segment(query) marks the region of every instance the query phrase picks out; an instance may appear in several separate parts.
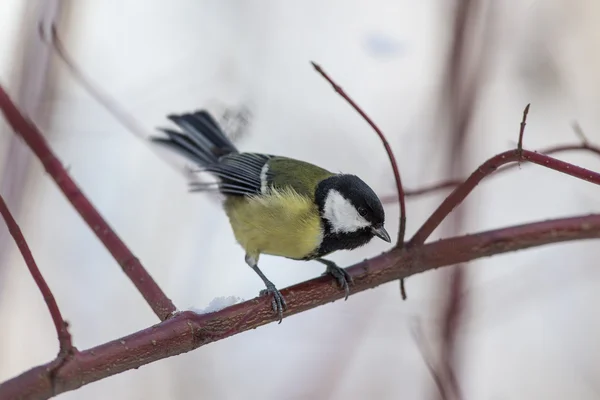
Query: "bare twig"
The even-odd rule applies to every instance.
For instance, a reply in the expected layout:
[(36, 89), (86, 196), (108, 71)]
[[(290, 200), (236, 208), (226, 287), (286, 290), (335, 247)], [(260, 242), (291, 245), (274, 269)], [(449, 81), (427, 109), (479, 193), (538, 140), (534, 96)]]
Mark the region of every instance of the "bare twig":
[(464, 304), (466, 296), (463, 289), (465, 285), (465, 269), (462, 264), (453, 269), (450, 279), (450, 286), (448, 289), (448, 296), (446, 300), (446, 306), (443, 310), (443, 326), (441, 331), (442, 347), (442, 359), (441, 364), (447, 386), (446, 390), (452, 393), (452, 397), (448, 397), (448, 399), (462, 399), (460, 386), (456, 374), (456, 353), (458, 338), (457, 338), (464, 311)]
[[(424, 242), (454, 208), (461, 203), (480, 181), (494, 172), (502, 165), (512, 162), (519, 162), (525, 160), (562, 173), (600, 185), (600, 174), (559, 160), (546, 155), (522, 149), (517, 147), (517, 149), (499, 154), (491, 158), (483, 164), (465, 181), (450, 194), (434, 212), (409, 241), (408, 246), (417, 246), (424, 243)], [(523, 114), (523, 119), (521, 123), (520, 142), (522, 142), (522, 138), (527, 115), (529, 108), (528, 104)]]
[[(11, 54), (15, 73), (10, 83), (11, 89), (14, 90), (16, 103), (34, 120), (42, 124), (47, 122), (53, 102), (49, 100), (53, 97), (54, 92), (49, 84), (50, 72), (52, 68), (51, 55), (40, 41), (28, 22), (32, 20), (41, 20), (40, 24), (46, 24), (60, 22), (62, 11), (69, 7), (59, 0), (47, 0), (43, 2), (22, 2), (23, 11), (19, 13), (22, 23), (15, 25), (20, 30), (18, 50)], [(11, 136), (1, 139), (4, 155), (0, 169), (0, 191), (3, 195), (6, 202), (11, 205), (12, 212), (18, 214), (25, 191), (23, 183), (26, 179), (30, 166), (34, 163), (34, 159), (17, 137)], [(6, 253), (5, 247), (10, 241), (0, 232), (0, 275), (6, 265), (3, 258)], [(0, 286), (6, 281), (0, 276)]]
[[(134, 134), (146, 146), (152, 151), (156, 153), (160, 147), (150, 145), (152, 143), (147, 140), (149, 136), (144, 127), (129, 113), (119, 104), (119, 102), (96, 84), (86, 75), (71, 56), (61, 40), (57, 30), (56, 25), (51, 25), (48, 33), (41, 24), (39, 30), (40, 38), (65, 66), (72, 76), (90, 95), (94, 99), (114, 118), (127, 130)], [(196, 177), (193, 171), (186, 167), (182, 168), (179, 164), (168, 158), (161, 158), (164, 162), (179, 173), (184, 175), (189, 181), (195, 181)]]
[[(199, 315), (188, 311), (180, 313), (161, 323), (133, 334), (78, 353), (63, 365), (55, 376), (54, 394), (45, 369), (47, 365), (36, 367), (0, 385), (0, 399), (26, 398), (31, 399), (46, 399), (54, 395), (71, 390), (104, 378), (168, 357), (183, 353), (228, 337), (278, 320), (270, 305), (264, 302), (264, 298), (256, 298), (210, 314)], [(348, 273), (353, 277), (355, 284), (351, 295), (388, 282), (437, 268), (486, 257), (549, 244), (595, 238), (600, 238), (600, 213), (584, 216), (553, 220), (511, 227), (433, 242), (415, 249), (395, 249), (347, 268)], [(281, 290), (288, 303), (287, 317), (340, 299), (345, 296), (328, 277), (320, 277)]]
[(587, 147), (591, 144), (590, 143), (588, 139), (580, 125), (576, 122), (572, 123), (572, 128), (574, 132), (579, 138), (584, 146)]
[(40, 25), (39, 32), (41, 38), (65, 65), (71, 74), (95, 100), (99, 103), (120, 123), (128, 130), (140, 138), (147, 139), (148, 136), (144, 129), (132, 116), (122, 109), (117, 102), (108, 94), (104, 92), (87, 77), (78, 67), (69, 55), (58, 35), (56, 25), (51, 25), (49, 35), (45, 30), (46, 28)]
[(440, 373), (439, 368), (437, 368), (431, 349), (419, 322), (418, 322), (412, 327), (411, 332), (423, 359), (438, 390), (442, 400), (447, 400), (451, 399), (447, 392), (446, 385), (443, 378)]
[(405, 300), (407, 299), (407, 295), (405, 285), (405, 281), (403, 277), (401, 280), (400, 278), (400, 291), (402, 299)]
[[(465, 181), (465, 179), (454, 179), (436, 183), (416, 189), (405, 189), (405, 197), (416, 197), (443, 190), (452, 189), (457, 187)], [(547, 148), (538, 152), (538, 153), (548, 155), (559, 153), (579, 151), (586, 151), (600, 156), (600, 147), (592, 145), (588, 143), (555, 146)], [(495, 177), (502, 173), (507, 172), (519, 166), (518, 164), (509, 164), (501, 167), (492, 175)], [(397, 195), (391, 195), (381, 196), (382, 202), (386, 204), (392, 203), (397, 201)]]
[(376, 132), (383, 144), (388, 155), (394, 174), (400, 207), (400, 220), (398, 236), (396, 246), (401, 247), (404, 245), (404, 241), (406, 226), (406, 217), (405, 198), (400, 175), (396, 160), (392, 150), (384, 134), (370, 118), (345, 92), (319, 65), (314, 62), (310, 62), (316, 71), (332, 85), (333, 89), (349, 103), (363, 118), (372, 128)]
[(6, 119), (15, 132), (19, 133), (25, 142), (35, 154), (44, 166), (47, 172), (52, 178), (66, 197), (113, 256), (159, 318), (164, 321), (177, 310), (171, 300), (167, 297), (138, 260), (98, 212), (72, 179), (59, 160), (54, 154), (43, 136), (33, 124), (24, 118), (1, 86), (0, 87), (0, 107)]
[(530, 108), (530, 104), (527, 104), (523, 112), (522, 120), (520, 124), (520, 128), (518, 141), (517, 148), (518, 151), (522, 151), (523, 147), (523, 140), (526, 124), (528, 113)]
[(600, 174), (559, 160), (545, 155), (526, 150), (523, 151), (521, 156), (515, 149), (498, 154), (485, 162), (465, 181), (450, 194), (415, 234), (408, 243), (409, 247), (418, 245), (423, 243), (440, 224), (445, 218), (483, 179), (491, 174), (499, 167), (505, 164), (519, 161), (521, 157), (525, 160), (589, 182), (596, 184), (600, 184)]
[(2, 196), (0, 194), (0, 213), (4, 219), (9, 232), (13, 238), (32, 276), (42, 295), (47, 306), (56, 329), (59, 345), (59, 357), (65, 357), (73, 353), (74, 349), (69, 331), (67, 322), (63, 318), (59, 308), (50, 288), (43, 277), (38, 267), (26, 241), (17, 223), (10, 212)]

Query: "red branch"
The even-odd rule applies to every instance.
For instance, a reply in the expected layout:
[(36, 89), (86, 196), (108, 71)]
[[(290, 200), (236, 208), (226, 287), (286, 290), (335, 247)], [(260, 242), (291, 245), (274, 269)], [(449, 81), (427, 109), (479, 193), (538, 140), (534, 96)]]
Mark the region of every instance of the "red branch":
[(421, 245), (441, 223), (452, 210), (465, 199), (468, 194), (486, 177), (493, 173), (498, 167), (511, 162), (517, 162), (522, 159), (562, 173), (600, 185), (600, 174), (548, 156), (530, 151), (523, 150), (521, 155), (518, 150), (510, 150), (497, 155), (491, 158), (485, 162), (448, 196), (408, 242), (409, 247)]
[[(466, 180), (464, 179), (454, 179), (436, 183), (416, 189), (405, 189), (405, 197), (415, 197), (446, 189), (456, 188)], [(559, 153), (577, 151), (587, 151), (600, 156), (600, 147), (589, 144), (586, 139), (586, 141), (579, 144), (553, 146), (537, 152), (537, 153), (548, 155)], [(493, 174), (496, 176), (501, 173), (508, 172), (513, 169), (519, 167), (519, 164), (510, 164), (500, 168)], [(384, 204), (387, 204), (398, 201), (398, 198), (396, 194), (392, 195), (382, 196), (381, 199)]]
[(74, 353), (74, 348), (72, 344), (71, 336), (68, 330), (68, 324), (63, 318), (51, 290), (42, 275), (38, 267), (26, 241), (17, 223), (10, 212), (2, 196), (0, 194), (0, 213), (3, 217), (7, 226), (9, 232), (14, 239), (17, 246), (29, 270), (41, 293), (47, 306), (55, 326), (59, 343), (59, 357), (65, 357)]
[(333, 89), (349, 103), (363, 118), (372, 128), (376, 132), (385, 148), (389, 158), (393, 171), (396, 183), (398, 197), (400, 205), (400, 222), (397, 243), (396, 245), (400, 247), (404, 246), (404, 241), (406, 226), (406, 218), (405, 197), (399, 171), (395, 157), (391, 148), (383, 133), (364, 111), (350, 98), (340, 86), (333, 81), (330, 77), (319, 65), (314, 62), (311, 62), (316, 71), (332, 85)]
[(521, 151), (523, 148), (523, 139), (526, 125), (527, 117), (529, 112), (530, 106), (528, 103), (523, 112), (523, 115), (522, 120), (520, 124), (519, 137), (518, 139), (517, 150)]
[(0, 107), (6, 119), (15, 132), (19, 133), (25, 142), (36, 155), (62, 192), (115, 259), (159, 318), (165, 320), (176, 311), (175, 307), (138, 260), (108, 224), (71, 178), (59, 160), (54, 154), (40, 131), (30, 122), (24, 118), (4, 90), (0, 85)]
[(453, 209), (463, 201), (466, 197), (477, 185), (482, 179), (496, 171), (499, 166), (512, 162), (519, 162), (525, 160), (562, 173), (600, 185), (600, 174), (559, 160), (546, 155), (522, 149), (522, 143), (525, 125), (529, 109), (529, 104), (524, 109), (519, 136), (519, 143), (517, 149), (499, 154), (491, 158), (483, 164), (462, 184), (458, 187), (447, 197), (409, 241), (408, 245), (409, 247), (421, 245), (450, 213)]
[[(199, 315), (189, 311), (183, 312), (159, 324), (127, 336), (78, 353), (66, 362), (51, 379), (46, 372), (47, 365), (38, 366), (0, 385), (0, 399), (26, 398), (31, 399), (46, 399), (54, 395), (75, 389), (95, 381), (165, 358), (177, 355), (228, 337), (279, 320), (272, 312), (271, 306), (259, 297), (224, 309), (214, 313)], [(347, 271), (354, 279), (354, 288), (351, 295), (385, 283), (437, 268), (486, 257), (549, 244), (595, 238), (600, 238), (600, 213), (584, 216), (551, 220), (436, 241), (417, 248), (401, 249), (397, 248), (349, 267)], [(286, 317), (344, 298), (345, 294), (327, 277), (320, 277), (281, 290), (288, 302)]]

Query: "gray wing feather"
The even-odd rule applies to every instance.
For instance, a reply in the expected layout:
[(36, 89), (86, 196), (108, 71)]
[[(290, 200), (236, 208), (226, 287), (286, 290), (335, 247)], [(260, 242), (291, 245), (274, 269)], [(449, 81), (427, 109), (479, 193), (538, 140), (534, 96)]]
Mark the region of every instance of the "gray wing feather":
[(176, 151), (197, 164), (200, 168), (197, 172), (208, 172), (215, 176), (219, 182), (207, 185), (194, 183), (189, 187), (193, 191), (210, 191), (219, 190), (225, 194), (240, 195), (250, 195), (259, 194), (263, 185), (261, 173), (264, 167), (273, 156), (255, 153), (239, 153), (233, 144), (221, 129), (213, 117), (205, 109), (191, 113), (179, 114), (172, 114), (166, 117), (182, 129), (182, 133), (171, 129), (159, 129), (168, 136), (164, 138), (155, 137), (151, 139), (155, 142)]
[[(262, 183), (261, 175), (263, 168), (273, 156), (255, 153), (231, 153), (219, 158), (219, 162), (208, 166), (200, 170), (212, 173), (219, 178), (218, 187), (225, 194), (249, 195), (261, 194)], [(212, 187), (195, 185), (193, 191), (209, 190), (213, 190)]]

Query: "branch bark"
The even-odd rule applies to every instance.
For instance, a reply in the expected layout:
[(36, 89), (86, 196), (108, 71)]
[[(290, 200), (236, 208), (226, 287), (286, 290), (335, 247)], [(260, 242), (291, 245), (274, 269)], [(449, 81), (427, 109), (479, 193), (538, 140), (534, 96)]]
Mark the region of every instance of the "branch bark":
[(25, 239), (16, 221), (13, 217), (3, 198), (0, 194), (0, 214), (4, 219), (9, 232), (13, 238), (31, 274), (43, 297), (55, 326), (59, 343), (59, 358), (68, 356), (74, 352), (71, 336), (68, 330), (68, 324), (63, 318), (53, 294), (40, 271)]
[[(30, 399), (46, 399), (58, 394), (75, 389), (95, 381), (169, 357), (184, 353), (208, 344), (278, 320), (272, 312), (269, 298), (259, 297), (224, 309), (214, 313), (200, 315), (186, 311), (156, 325), (130, 335), (75, 354), (51, 377), (46, 370), (50, 364), (38, 366), (0, 385), (0, 400), (25, 398)], [(491, 256), (554, 243), (600, 238), (600, 213), (584, 216), (558, 219), (495, 230), (442, 240), (411, 249), (395, 249), (347, 268), (354, 281), (352, 295), (379, 285), (429, 270)], [(329, 277), (320, 277), (293, 286), (281, 291), (288, 301), (287, 317), (343, 298), (344, 294)]]
[(171, 301), (160, 288), (138, 260), (85, 196), (52, 151), (40, 131), (29, 121), (24, 118), (6, 92), (0, 85), (0, 108), (6, 119), (15, 132), (19, 133), (24, 141), (42, 163), (47, 172), (52, 178), (69, 201), (119, 264), (158, 317), (162, 320), (166, 319), (177, 310)]
[[(450, 180), (444, 181), (413, 189), (405, 189), (405, 197), (415, 197), (428, 194), (439, 191), (449, 189), (453, 189), (459, 186), (463, 183), (465, 179), (454, 179)], [(555, 146), (536, 152), (541, 154), (548, 155), (565, 152), (586, 151), (596, 155), (600, 155), (600, 147), (595, 146), (588, 144), (570, 144), (568, 145), (563, 145)], [(518, 164), (510, 164), (499, 168), (494, 174), (494, 177), (501, 173), (508, 172), (519, 166)], [(381, 196), (382, 203), (387, 204), (398, 201), (398, 197), (395, 193), (394, 195)]]
[(590, 170), (567, 163), (549, 156), (526, 150), (521, 150), (517, 149), (498, 154), (485, 162), (464, 182), (449, 195), (434, 212), (409, 241), (407, 247), (418, 246), (423, 243), (441, 223), (450, 212), (465, 199), (468, 195), (484, 178), (488, 176), (501, 166), (508, 163), (523, 160), (543, 166), (568, 175), (600, 185), (600, 174)]
[(392, 150), (384, 134), (373, 121), (345, 92), (319, 65), (314, 62), (310, 62), (317, 72), (332, 85), (333, 89), (352, 106), (371, 127), (376, 133), (380, 139), (386, 151), (391, 164), (396, 184), (397, 194), (400, 207), (400, 219), (398, 236), (396, 245), (400, 247), (404, 247), (404, 241), (406, 226), (406, 218), (405, 197), (400, 175), (396, 160)]

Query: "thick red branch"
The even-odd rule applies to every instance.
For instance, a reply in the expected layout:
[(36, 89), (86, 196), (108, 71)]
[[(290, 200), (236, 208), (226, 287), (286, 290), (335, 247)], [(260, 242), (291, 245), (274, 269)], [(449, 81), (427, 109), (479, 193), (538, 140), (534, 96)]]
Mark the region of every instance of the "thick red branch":
[[(259, 297), (210, 314), (200, 315), (187, 311), (154, 326), (127, 336), (78, 353), (64, 364), (56, 373), (53, 382), (46, 373), (47, 365), (36, 367), (0, 385), (0, 400), (25, 397), (29, 399), (46, 399), (54, 395), (81, 387), (92, 382), (165, 358), (180, 354), (228, 337), (279, 320), (273, 313), (267, 298)], [(600, 238), (600, 213), (586, 216), (559, 219), (489, 231), (471, 235), (442, 240), (411, 249), (395, 249), (359, 263), (347, 269), (354, 279), (352, 295), (388, 282), (440, 267), (452, 265), (494, 255), (555, 243), (595, 238)], [(293, 286), (281, 291), (288, 303), (286, 317), (341, 299), (345, 295), (329, 277), (320, 277)]]
[(17, 223), (10, 212), (2, 196), (0, 194), (0, 213), (3, 217), (9, 232), (14, 239), (17, 246), (31, 274), (43, 297), (55, 326), (59, 343), (59, 356), (64, 357), (70, 354), (74, 351), (70, 334), (68, 330), (68, 324), (63, 318), (53, 294), (40, 271), (25, 239)]
[(0, 86), (0, 107), (6, 119), (15, 132), (19, 133), (25, 142), (35, 154), (63, 193), (92, 230), (119, 264), (156, 314), (162, 320), (168, 318), (176, 309), (171, 301), (163, 292), (144, 268), (140, 262), (127, 247), (86, 197), (69, 175), (59, 160), (54, 154), (40, 131), (29, 121), (25, 119), (8, 96), (4, 89)]
[(523, 160), (531, 162), (566, 174), (581, 179), (600, 185), (600, 174), (548, 156), (527, 150), (511, 150), (497, 155), (486, 161), (446, 198), (409, 241), (408, 247), (413, 247), (424, 243), (426, 240), (456, 206), (460, 204), (483, 179), (493, 173), (499, 167), (506, 164)]
[(332, 80), (329, 76), (320, 66), (313, 62), (311, 62), (316, 71), (331, 84), (335, 91), (341, 96), (356, 110), (378, 135), (388, 155), (394, 174), (397, 190), (398, 199), (400, 204), (400, 220), (397, 246), (403, 247), (404, 241), (406, 226), (406, 218), (405, 197), (400, 175), (396, 160), (392, 150), (384, 134), (370, 118), (345, 92), (341, 87)]

